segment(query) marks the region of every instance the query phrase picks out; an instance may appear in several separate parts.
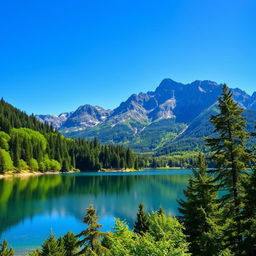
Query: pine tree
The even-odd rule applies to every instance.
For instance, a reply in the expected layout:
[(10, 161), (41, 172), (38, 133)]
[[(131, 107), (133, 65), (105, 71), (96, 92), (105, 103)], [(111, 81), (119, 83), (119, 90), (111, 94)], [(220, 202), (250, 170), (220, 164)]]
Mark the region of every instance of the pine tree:
[(58, 240), (57, 241), (55, 237), (52, 233), (49, 238), (45, 240), (45, 241), (42, 246), (41, 255), (42, 256), (65, 256), (64, 248), (63, 248), (62, 244), (60, 244)]
[(232, 218), (228, 220), (230, 224), (227, 230), (227, 244), (236, 255), (241, 255), (242, 234), (241, 223), (241, 207), (242, 209), (241, 200), (242, 190), (241, 181), (244, 175), (247, 171), (248, 163), (251, 157), (247, 150), (245, 145), (249, 135), (245, 130), (246, 122), (245, 117), (242, 116), (243, 110), (234, 100), (232, 97), (232, 93), (225, 84), (223, 87), (222, 94), (218, 101), (218, 105), (220, 113), (211, 117), (211, 123), (215, 126), (214, 137), (206, 139), (208, 145), (213, 153), (211, 159), (215, 164), (215, 169), (213, 172), (222, 189), (226, 191), (225, 195), (222, 198), (226, 213), (224, 218)]
[(157, 213), (160, 217), (160, 215), (165, 215), (165, 212), (163, 207), (162, 206), (158, 209)]
[(190, 244), (190, 251), (192, 255), (209, 256), (215, 256), (223, 250), (220, 245), (221, 231), (219, 224), (220, 220), (219, 215), (220, 215), (219, 206), (217, 199), (217, 187), (214, 183), (213, 178), (207, 176), (207, 167), (203, 155), (199, 153), (197, 166), (199, 169), (193, 170), (193, 176), (189, 180), (189, 184), (184, 193), (186, 197), (186, 201), (182, 200), (179, 201), (180, 206), (179, 211), (182, 213), (181, 220), (184, 224), (186, 233), (188, 236), (188, 241)]
[(20, 153), (20, 148), (18, 138), (17, 136), (12, 136), (11, 139), (10, 145), (11, 153), (13, 161), (14, 166), (18, 168), (19, 167)]
[(83, 247), (82, 250), (78, 253), (81, 254), (88, 255), (103, 254), (104, 251), (105, 253), (107, 249), (101, 245), (99, 239), (103, 237), (104, 233), (99, 230), (102, 226), (98, 222), (99, 217), (96, 214), (96, 209), (92, 206), (94, 205), (90, 205), (86, 210), (86, 215), (84, 218), (83, 222), (88, 225), (86, 229), (76, 236), (79, 237), (85, 237), (80, 241), (78, 242), (78, 246)]
[(39, 249), (37, 249), (28, 254), (25, 256), (41, 256), (41, 253)]
[(249, 256), (253, 256), (256, 255), (256, 167), (254, 167), (252, 171), (252, 174), (250, 174), (249, 179), (244, 183), (245, 191), (245, 196), (243, 201), (244, 205), (242, 213), (243, 227), (243, 235), (244, 239), (243, 244), (243, 248), (245, 252), (245, 255)]
[(77, 254), (79, 245), (78, 244), (78, 240), (73, 233), (69, 232), (63, 237), (65, 253), (65, 256), (73, 256)]
[(14, 256), (14, 251), (13, 249), (8, 247), (8, 244), (6, 240), (4, 239), (5, 240), (1, 243), (0, 244), (0, 256)]
[(0, 130), (6, 132), (8, 134), (10, 134), (11, 129), (11, 125), (8, 119), (6, 118), (2, 115), (0, 115)]
[(141, 235), (145, 234), (149, 229), (149, 223), (148, 216), (145, 210), (144, 211), (144, 206), (141, 202), (141, 204), (139, 204), (139, 209), (137, 214), (137, 218), (135, 223), (134, 226), (134, 232)]

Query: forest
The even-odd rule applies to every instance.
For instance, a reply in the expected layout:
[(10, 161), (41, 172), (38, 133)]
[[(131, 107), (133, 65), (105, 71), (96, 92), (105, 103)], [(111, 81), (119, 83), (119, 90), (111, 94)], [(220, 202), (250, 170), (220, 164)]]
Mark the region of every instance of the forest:
[(102, 168), (111, 169), (137, 169), (144, 165), (142, 158), (140, 159), (129, 149), (119, 145), (102, 145), (95, 139), (91, 141), (87, 141), (82, 139), (72, 139), (66, 138), (56, 131), (50, 125), (41, 123), (33, 115), (29, 116), (7, 103), (2, 99), (0, 102), (0, 173), (6, 173), (10, 171), (20, 172), (21, 170), (40, 171), (62, 171), (64, 172), (74, 170), (88, 171), (101, 170)]
[[(110, 232), (100, 232), (99, 218), (96, 213), (96, 209), (91, 205), (86, 209), (86, 214), (84, 218), (85, 229), (78, 234), (68, 233), (62, 237), (56, 238), (52, 232), (40, 248), (28, 255), (35, 256), (56, 255), (60, 256), (71, 255), (82, 255), (105, 256), (109, 255), (120, 256), (146, 256), (183, 256), (187, 255), (198, 256), (251, 256), (256, 255), (256, 182), (255, 149), (251, 150), (246, 145), (248, 139), (256, 134), (245, 132), (246, 120), (242, 115), (243, 110), (233, 99), (231, 91), (224, 84), (222, 94), (218, 101), (219, 113), (211, 117), (211, 121), (215, 128), (213, 135), (206, 139), (207, 145), (211, 148), (210, 161), (215, 164), (214, 168), (208, 169), (205, 156), (200, 152), (196, 158), (196, 165), (191, 176), (187, 187), (184, 192), (185, 200), (178, 200), (180, 216), (174, 217), (166, 214), (163, 208), (153, 212), (146, 212), (143, 203), (139, 205), (137, 217), (133, 227), (129, 227), (123, 220), (116, 219), (115, 225)], [(9, 247), (5, 239), (0, 246), (0, 256), (10, 256), (14, 255), (13, 249)]]

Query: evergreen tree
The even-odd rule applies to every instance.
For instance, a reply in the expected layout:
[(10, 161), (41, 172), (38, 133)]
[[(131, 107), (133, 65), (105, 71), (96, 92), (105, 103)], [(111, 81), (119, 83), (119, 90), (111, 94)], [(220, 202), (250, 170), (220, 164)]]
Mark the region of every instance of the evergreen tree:
[(8, 247), (8, 244), (6, 240), (4, 239), (5, 240), (1, 243), (0, 244), (0, 256), (14, 256), (14, 251), (13, 249)]
[(20, 148), (18, 138), (17, 136), (12, 136), (11, 139), (11, 143), (10, 141), (11, 146), (11, 150), (13, 162), (15, 167), (19, 168), (20, 154), (21, 154), (20, 151), (21, 151)]
[(90, 256), (92, 255), (103, 254), (107, 249), (101, 245), (99, 239), (103, 237), (103, 233), (99, 229), (103, 226), (98, 223), (99, 218), (96, 214), (96, 209), (92, 206), (94, 205), (90, 205), (86, 210), (86, 215), (84, 218), (83, 222), (88, 225), (86, 229), (76, 236), (79, 237), (85, 237), (80, 241), (78, 242), (78, 246), (83, 247), (82, 250), (78, 253), (81, 254)]
[(134, 232), (141, 235), (145, 234), (149, 229), (149, 223), (148, 216), (145, 210), (144, 211), (144, 206), (141, 202), (141, 204), (139, 204), (139, 209), (137, 214), (137, 218), (134, 225)]
[(0, 115), (0, 130), (7, 133), (8, 134), (9, 134), (11, 129), (11, 125), (8, 119), (6, 118), (2, 115)]
[(243, 110), (234, 100), (232, 97), (232, 93), (225, 84), (223, 87), (222, 94), (218, 101), (218, 105), (220, 113), (211, 117), (211, 122), (215, 128), (213, 137), (207, 139), (207, 143), (213, 153), (211, 159), (215, 164), (215, 169), (213, 172), (222, 189), (227, 192), (221, 197), (225, 208), (225, 219), (227, 219), (229, 224), (226, 231), (227, 239), (227, 246), (229, 246), (236, 255), (241, 255), (242, 236), (241, 217), (241, 207), (242, 209), (241, 201), (242, 189), (241, 182), (245, 173), (247, 172), (248, 163), (251, 157), (247, 150), (245, 145), (248, 138), (248, 134), (245, 130), (246, 122), (245, 118), (242, 116)]
[(219, 225), (220, 219), (219, 203), (217, 201), (217, 188), (214, 182), (213, 178), (207, 176), (207, 169), (203, 155), (199, 153), (198, 160), (197, 169), (193, 170), (193, 176), (189, 180), (189, 184), (184, 193), (186, 197), (186, 201), (182, 200), (179, 201), (180, 206), (179, 210), (182, 214), (181, 219), (185, 227), (185, 232), (188, 236), (188, 241), (190, 244), (190, 251), (192, 255), (209, 256), (217, 256), (221, 251), (221, 230)]
[(165, 212), (163, 207), (162, 206), (158, 209), (157, 214), (160, 215), (158, 216), (165, 215)]
[(40, 249), (39, 251), (38, 249), (33, 251), (27, 255), (25, 256), (41, 256), (41, 254)]
[(55, 237), (52, 233), (49, 238), (45, 240), (45, 241), (42, 246), (41, 252), (41, 256), (65, 256), (64, 248), (63, 247)]
[(65, 255), (66, 256), (73, 256), (77, 254), (79, 246), (78, 244), (78, 240), (74, 234), (70, 232), (68, 232), (63, 238), (64, 243)]
[(249, 256), (253, 256), (256, 255), (256, 167), (254, 167), (252, 171), (252, 174), (250, 174), (249, 178), (245, 183), (244, 185), (245, 189), (244, 205), (242, 213), (243, 225), (243, 235), (244, 239), (243, 244), (243, 248), (245, 252), (245, 255)]

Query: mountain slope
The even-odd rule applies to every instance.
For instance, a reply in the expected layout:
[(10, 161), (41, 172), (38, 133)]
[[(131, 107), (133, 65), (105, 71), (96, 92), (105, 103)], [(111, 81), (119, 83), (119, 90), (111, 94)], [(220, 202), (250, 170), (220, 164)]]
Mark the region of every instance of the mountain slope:
[[(118, 143), (127, 145), (139, 152), (168, 152), (164, 148), (168, 147), (172, 144), (174, 148), (186, 150), (188, 148), (202, 147), (202, 136), (204, 136), (204, 131), (208, 131), (210, 123), (204, 122), (202, 127), (202, 117), (206, 121), (213, 112), (212, 106), (217, 102), (217, 99), (221, 92), (221, 85), (211, 81), (195, 81), (189, 84), (184, 84), (176, 82), (170, 79), (164, 79), (156, 89), (157, 90), (144, 93), (134, 94), (112, 111), (97, 107), (86, 105), (80, 107), (69, 115), (66, 119), (58, 128), (65, 136), (92, 139), (96, 137), (103, 143)], [(244, 108), (248, 110), (256, 110), (256, 92), (251, 96), (239, 88), (233, 89), (234, 99)], [(37, 116), (42, 120), (49, 121), (49, 116)], [(57, 122), (52, 117), (52, 124), (57, 128)]]
[(55, 116), (57, 115), (37, 115), (38, 120), (42, 122), (44, 122), (51, 125), (56, 129), (59, 129), (72, 114), (74, 112), (69, 112), (65, 113), (60, 113), (62, 114)]
[[(205, 144), (204, 138), (212, 135), (214, 131), (213, 127), (209, 120), (212, 115), (216, 115), (218, 112), (217, 104), (214, 104), (209, 108), (202, 113), (192, 121), (184, 133), (177, 137), (173, 140), (168, 142), (156, 152), (156, 155), (164, 155), (175, 152), (180, 151), (191, 151), (191, 149), (205, 151), (207, 151), (207, 148)], [(252, 110), (245, 110), (243, 114), (247, 121), (246, 131), (250, 132), (255, 131), (256, 119), (256, 111)], [(250, 139), (248, 143), (252, 145), (256, 141)]]

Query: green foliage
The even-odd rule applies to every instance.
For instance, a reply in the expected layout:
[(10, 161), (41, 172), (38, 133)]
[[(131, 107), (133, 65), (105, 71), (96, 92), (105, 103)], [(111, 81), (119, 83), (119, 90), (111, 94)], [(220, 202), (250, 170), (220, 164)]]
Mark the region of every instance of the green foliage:
[(41, 253), (39, 249), (38, 249), (36, 250), (35, 250), (25, 256), (41, 256)]
[(142, 164), (132, 151), (122, 146), (106, 145), (102, 147), (97, 140), (87, 141), (79, 139), (67, 139), (56, 131), (49, 125), (40, 123), (34, 116), (29, 116), (1, 100), (0, 103), (0, 147), (10, 153), (14, 166), (18, 169), (28, 169), (21, 160), (24, 160), (32, 170), (49, 171), (69, 171), (75, 168), (85, 171), (99, 170), (103, 168), (110, 169), (112, 168), (123, 169), (127, 168), (136, 169)]
[(149, 166), (154, 168), (161, 167), (171, 167), (190, 168), (194, 166), (195, 166), (196, 161), (194, 160), (197, 158), (198, 152), (192, 151), (187, 151), (189, 152), (184, 151), (182, 152), (178, 152), (172, 153), (166, 156), (160, 156), (149, 159)]
[(149, 222), (147, 214), (144, 209), (144, 205), (142, 204), (143, 203), (139, 204), (139, 210), (137, 214), (137, 218), (134, 225), (134, 232), (138, 234), (143, 235), (147, 232), (148, 232), (149, 228)]
[(206, 164), (203, 155), (199, 154), (198, 158), (197, 169), (193, 171), (193, 176), (189, 180), (189, 184), (184, 193), (186, 197), (186, 201), (182, 200), (179, 201), (180, 207), (179, 209), (182, 214), (181, 220), (184, 224), (190, 245), (190, 251), (192, 255), (209, 256), (214, 256), (221, 252), (223, 248), (221, 243), (222, 235), (220, 213), (221, 215), (219, 208), (220, 206), (217, 200), (217, 188), (212, 177), (208, 177)]
[[(116, 219), (116, 223), (112, 233), (108, 232), (107, 237), (108, 243), (108, 247), (110, 251), (110, 255), (117, 256), (143, 256), (147, 255), (154, 256), (166, 256), (173, 255), (180, 256), (191, 255), (187, 253), (188, 249), (188, 245), (185, 239), (185, 235), (183, 233), (183, 228), (181, 224), (176, 220), (170, 217), (163, 215), (160, 216), (156, 213), (150, 213), (150, 224), (149, 232), (144, 234), (143, 236), (134, 234), (136, 233), (130, 231), (126, 223)], [(158, 234), (154, 233), (157, 229), (158, 233), (160, 231), (162, 239), (158, 239)]]
[(221, 113), (211, 117), (211, 121), (215, 128), (213, 137), (207, 139), (207, 143), (212, 152), (211, 160), (215, 163), (216, 167), (213, 172), (216, 176), (216, 180), (220, 183), (221, 188), (227, 191), (222, 197), (222, 201), (225, 206), (225, 218), (228, 226), (226, 234), (227, 240), (227, 246), (231, 248), (236, 255), (241, 255), (242, 239), (241, 212), (242, 206), (242, 200), (243, 188), (241, 183), (246, 174), (249, 163), (252, 158), (246, 147), (246, 143), (249, 137), (249, 133), (245, 131), (246, 119), (242, 116), (243, 110), (234, 100), (232, 97), (232, 93), (225, 84), (223, 87), (222, 95), (219, 99), (218, 104)]
[(8, 247), (8, 244), (6, 240), (4, 239), (5, 240), (1, 243), (0, 244), (0, 256), (14, 256), (14, 251), (13, 249)]
[(79, 246), (78, 243), (79, 240), (76, 237), (73, 233), (69, 232), (63, 237), (63, 238), (65, 254), (65, 256), (73, 256), (77, 255)]
[(112, 144), (112, 143), (125, 145), (131, 148), (137, 152), (150, 152), (159, 148), (163, 146), (166, 142), (171, 140), (177, 136), (185, 127), (185, 124), (181, 123), (176, 123), (175, 117), (170, 119), (158, 120), (150, 124), (142, 122), (132, 121), (116, 124), (114, 127), (112, 123), (105, 123), (100, 125), (96, 127), (89, 128), (83, 131), (79, 132), (74, 132), (60, 131), (67, 136), (78, 138), (85, 138), (91, 140), (96, 137), (101, 143), (108, 144)]
[(256, 167), (254, 167), (252, 171), (252, 173), (249, 177), (249, 178), (244, 181), (245, 195), (243, 200), (244, 206), (242, 212), (242, 227), (244, 240), (243, 241), (243, 248), (246, 254), (246, 255), (251, 256), (256, 255), (256, 235), (255, 237), (256, 231), (256, 196), (255, 198), (256, 192)]
[(46, 167), (44, 161), (40, 161), (42, 162), (39, 162), (38, 166), (40, 171), (46, 171)]
[(181, 123), (176, 123), (176, 122), (175, 118), (171, 118), (169, 119), (165, 119), (156, 121), (146, 126), (139, 132), (134, 136), (136, 137), (131, 139), (133, 140), (126, 144), (133, 149), (138, 152), (147, 152), (156, 151), (164, 145), (169, 141), (171, 141), (185, 128), (185, 124)]
[(4, 149), (8, 151), (9, 149), (9, 144), (10, 136), (6, 133), (2, 131), (0, 131), (0, 148)]
[(42, 162), (39, 163), (39, 169), (42, 171), (60, 171), (61, 169), (61, 165), (57, 160), (45, 158)]
[[(40, 252), (36, 251), (30, 256), (59, 255), (63, 255), (67, 256), (72, 255), (105, 256), (109, 255), (114, 256), (168, 256), (172, 255), (179, 256), (189, 256), (188, 249), (188, 245), (185, 234), (183, 232), (184, 228), (181, 223), (179, 223), (177, 219), (165, 215), (164, 211), (150, 213), (148, 218), (149, 222), (149, 227), (147, 232), (142, 235), (137, 234), (130, 230), (126, 223), (121, 221), (118, 219), (115, 220), (115, 226), (112, 232), (103, 233), (98, 230), (101, 226), (97, 221), (96, 211), (91, 205), (87, 210), (87, 211), (84, 221), (88, 226), (86, 230), (81, 232), (77, 237), (86, 237), (81, 240), (77, 240), (73, 233), (67, 233), (64, 237), (60, 237), (57, 241), (53, 234), (45, 241)], [(82, 245), (82, 250), (78, 252), (77, 249)], [(103, 241), (101, 238), (104, 236)]]
[(149, 233), (154, 239), (155, 240), (153, 241), (170, 243), (170, 254), (174, 256), (176, 252), (183, 253), (188, 251), (188, 244), (186, 241), (186, 237), (184, 233), (183, 232), (184, 228), (180, 222), (175, 218), (168, 216), (163, 212), (162, 211), (160, 215), (159, 212), (152, 212), (149, 216)]
[(86, 210), (86, 215), (84, 218), (83, 222), (89, 226), (79, 234), (78, 233), (77, 237), (85, 237), (77, 244), (82, 247), (83, 247), (79, 254), (92, 255), (95, 253), (95, 255), (100, 254), (104, 254), (102, 253), (107, 252), (107, 249), (101, 245), (100, 240), (103, 236), (103, 234), (99, 229), (103, 226), (98, 223), (99, 218), (96, 214), (96, 209), (94, 209), (93, 205), (90, 205)]
[(39, 167), (37, 160), (33, 158), (31, 158), (29, 164), (30, 167), (32, 171), (38, 171)]
[(46, 124), (40, 123), (35, 116), (32, 115), (30, 116), (14, 107), (6, 102), (2, 99), (0, 101), (0, 130), (1, 130), (9, 134), (10, 134), (11, 127), (12, 128), (19, 128), (23, 127), (35, 130), (43, 134), (51, 132), (54, 132), (54, 130), (50, 125)]
[(1, 149), (0, 150), (0, 173), (2, 173), (8, 170), (12, 170), (14, 167), (13, 168), (13, 163), (11, 158), (9, 152), (5, 151), (7, 150)]
[(20, 159), (19, 162), (18, 168), (21, 170), (28, 170), (29, 168), (28, 164), (22, 159)]
[(41, 251), (40, 256), (65, 256), (65, 253), (63, 245), (57, 240), (53, 234), (51, 234), (49, 238), (44, 241), (46, 242), (43, 243)]

